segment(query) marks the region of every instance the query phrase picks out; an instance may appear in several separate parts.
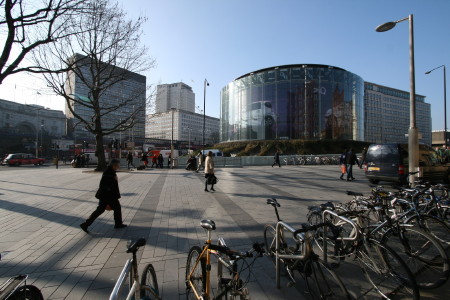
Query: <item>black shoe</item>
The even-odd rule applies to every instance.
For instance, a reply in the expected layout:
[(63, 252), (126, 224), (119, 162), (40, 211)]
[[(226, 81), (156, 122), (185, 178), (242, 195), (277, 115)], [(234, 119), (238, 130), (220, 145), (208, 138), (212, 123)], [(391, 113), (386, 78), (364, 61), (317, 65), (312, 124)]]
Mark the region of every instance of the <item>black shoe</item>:
[(351, 181), (352, 180), (348, 178), (347, 181)]
[(211, 188), (210, 191), (215, 191), (215, 189), (213, 188)]
[(353, 178), (352, 176), (351, 180), (355, 180), (354, 176)]
[(204, 192), (205, 191), (206, 192), (210, 192), (205, 188)]
[(82, 223), (81, 225), (80, 223), (80, 227), (84, 232), (89, 233), (88, 229), (88, 225), (86, 223)]
[(128, 226), (125, 224), (121, 224), (119, 225), (115, 225), (114, 228), (117, 229), (125, 228)]

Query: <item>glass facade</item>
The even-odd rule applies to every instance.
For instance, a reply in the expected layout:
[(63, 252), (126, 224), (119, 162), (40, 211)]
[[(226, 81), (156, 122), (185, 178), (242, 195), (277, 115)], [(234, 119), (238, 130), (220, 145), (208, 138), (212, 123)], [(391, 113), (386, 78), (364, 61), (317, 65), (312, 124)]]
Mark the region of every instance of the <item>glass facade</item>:
[(257, 71), (241, 76), (223, 88), (221, 92), (221, 141), (279, 139), (307, 139), (311, 140), (326, 139), (364, 140), (364, 81), (359, 76), (339, 68), (323, 65), (286, 65)]

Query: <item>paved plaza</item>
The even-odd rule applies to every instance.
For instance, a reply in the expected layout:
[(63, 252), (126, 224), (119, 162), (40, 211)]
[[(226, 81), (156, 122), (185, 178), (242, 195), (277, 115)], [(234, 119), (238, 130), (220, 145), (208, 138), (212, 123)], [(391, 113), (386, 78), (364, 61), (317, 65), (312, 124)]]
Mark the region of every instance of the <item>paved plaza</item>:
[[(185, 299), (185, 267), (188, 250), (195, 245), (201, 245), (207, 235), (199, 225), (200, 219), (213, 219), (217, 226), (212, 238), (223, 237), (231, 248), (248, 250), (255, 241), (263, 242), (263, 232), (264, 224), (276, 222), (273, 207), (266, 205), (266, 198), (276, 197), (281, 204), (280, 215), (284, 220), (297, 226), (306, 221), (307, 207), (324, 201), (346, 201), (351, 199), (345, 194), (346, 190), (365, 192), (371, 191), (368, 183), (359, 167), (354, 169), (355, 182), (339, 181), (340, 170), (338, 166), (303, 166), (226, 168), (215, 170), (219, 180), (215, 193), (204, 193), (204, 175), (180, 169), (150, 169), (139, 171), (122, 171), (118, 173), (123, 217), (126, 229), (114, 230), (113, 212), (106, 212), (95, 221), (88, 235), (78, 227), (96, 207), (98, 200), (94, 197), (101, 175), (88, 169), (76, 169), (66, 166), (56, 169), (50, 166), (38, 167), (17, 167), (0, 167), (0, 250), (2, 257), (0, 264), (0, 282), (4, 282), (8, 277), (24, 273), (29, 274), (29, 282), (40, 288), (43, 292), (45, 299), (107, 299), (124, 264), (130, 256), (125, 253), (127, 241), (142, 237), (147, 239), (146, 246), (140, 249), (138, 253), (140, 271), (148, 262), (154, 265), (163, 299)], [(304, 299), (301, 287), (286, 288), (287, 279), (284, 275), (281, 290), (275, 289), (275, 271), (272, 263), (266, 256), (255, 261), (249, 285), (251, 299)], [(425, 299), (448, 299), (435, 293)]]

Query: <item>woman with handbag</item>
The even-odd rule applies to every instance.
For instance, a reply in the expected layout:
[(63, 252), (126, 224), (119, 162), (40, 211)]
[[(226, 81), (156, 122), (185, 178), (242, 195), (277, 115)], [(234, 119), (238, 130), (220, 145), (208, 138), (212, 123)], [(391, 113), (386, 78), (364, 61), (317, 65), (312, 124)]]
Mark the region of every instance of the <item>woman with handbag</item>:
[(206, 157), (205, 162), (205, 179), (206, 177), (205, 186), (205, 192), (209, 192), (207, 188), (208, 184), (211, 184), (211, 191), (215, 191), (214, 188), (215, 180), (214, 182), (215, 177), (214, 172), (214, 166), (213, 155), (212, 151), (209, 151)]

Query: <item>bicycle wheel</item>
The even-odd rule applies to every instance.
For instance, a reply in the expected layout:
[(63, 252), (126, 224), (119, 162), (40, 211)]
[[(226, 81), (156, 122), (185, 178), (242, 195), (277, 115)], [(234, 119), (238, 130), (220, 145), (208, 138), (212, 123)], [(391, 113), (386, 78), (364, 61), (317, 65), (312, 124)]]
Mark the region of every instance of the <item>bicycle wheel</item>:
[(379, 294), (384, 298), (389, 299), (420, 299), (419, 289), (413, 275), (408, 267), (402, 259), (389, 247), (381, 244), (377, 241), (373, 240), (367, 240), (356, 252), (356, 258), (360, 266), (373, 289), (366, 292), (372, 291)]
[(308, 289), (313, 299), (329, 300), (340, 299), (352, 299), (350, 295), (341, 280), (337, 274), (324, 263), (318, 259), (314, 260), (310, 259), (307, 263), (309, 266), (304, 269), (308, 269), (311, 271), (311, 275), (305, 278), (307, 282)]
[[(276, 231), (275, 227), (269, 224), (268, 224), (266, 225), (265, 226), (264, 233), (264, 237), (265, 247), (269, 257), (270, 257), (273, 263), (275, 264), (276, 247)], [(281, 253), (285, 253), (285, 249), (287, 248), (287, 244), (284, 239), (283, 236), (283, 231), (281, 231), (280, 236), (280, 247), (279, 252)]]
[[(142, 273), (141, 280), (141, 298), (145, 297), (145, 299), (152, 300), (157, 299), (158, 296), (159, 298), (159, 292), (157, 280), (156, 273), (152, 264), (147, 264)], [(142, 287), (144, 286), (148, 288), (146, 288)]]
[(438, 287), (444, 284), (449, 277), (449, 263), (448, 258), (441, 244), (430, 235), (421, 229), (416, 227), (405, 227), (401, 227), (403, 238), (393, 229), (388, 230), (383, 236), (381, 242), (394, 250), (404, 261), (410, 269), (417, 283), (420, 288), (429, 289)]
[[(195, 288), (195, 291), (201, 296), (205, 292), (206, 284), (206, 263), (204, 259), (200, 257), (202, 250), (199, 246), (193, 246), (190, 250), (188, 256), (186, 267), (186, 293), (187, 299), (192, 299), (197, 300), (195, 293), (191, 288)], [(200, 260), (197, 266), (196, 266), (198, 258)], [(191, 273), (192, 272), (192, 276), (189, 276)]]
[(26, 286), (19, 287), (13, 294), (8, 297), (9, 300), (44, 300), (43, 296), (41, 292), (36, 286), (30, 285), (24, 285)]
[(416, 216), (411, 217), (404, 222), (406, 223), (415, 225), (423, 229), (431, 235), (446, 247), (450, 245), (450, 227), (444, 222), (435, 217), (421, 214), (420, 216), (414, 215)]

